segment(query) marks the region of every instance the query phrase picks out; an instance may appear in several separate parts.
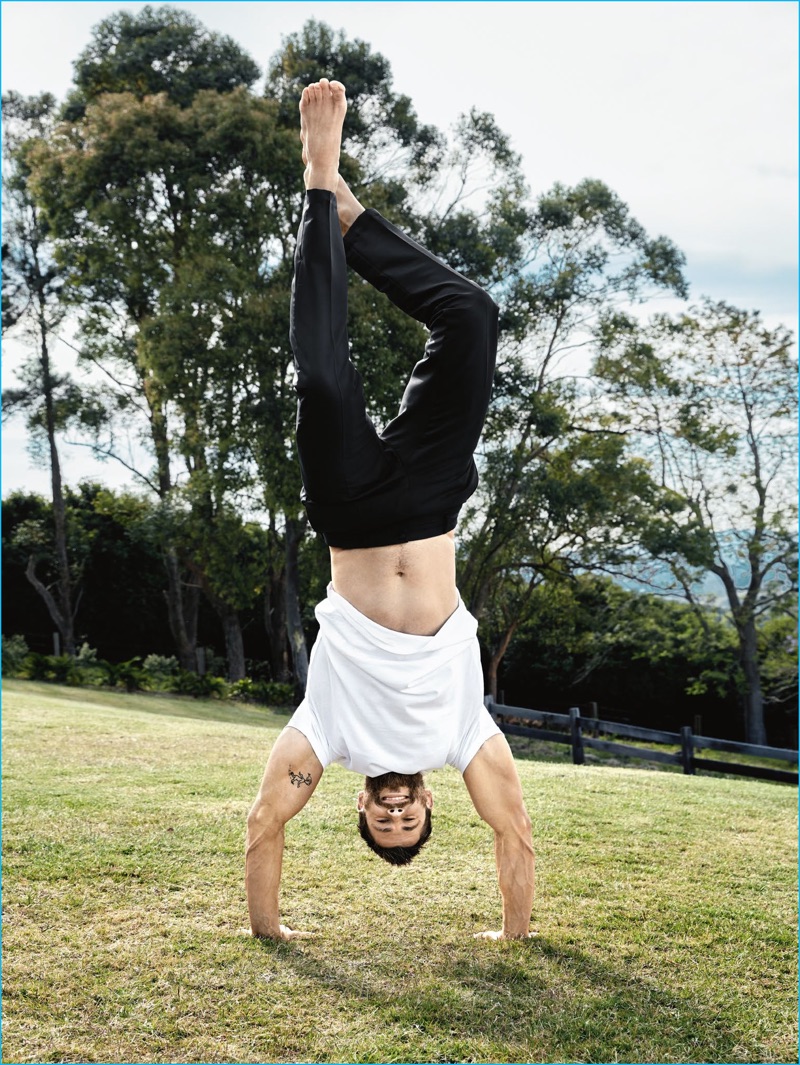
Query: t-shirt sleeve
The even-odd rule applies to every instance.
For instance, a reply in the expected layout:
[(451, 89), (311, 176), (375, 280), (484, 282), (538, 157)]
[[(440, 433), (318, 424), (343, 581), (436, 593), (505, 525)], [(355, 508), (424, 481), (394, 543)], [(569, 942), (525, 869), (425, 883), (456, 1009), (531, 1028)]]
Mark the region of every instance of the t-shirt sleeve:
[(474, 757), (486, 741), (494, 735), (500, 733), (500, 729), (485, 706), (481, 704), (479, 712), (475, 714), (471, 724), (457, 740), (457, 745), (448, 758), (448, 764), (454, 766), (463, 774)]
[(318, 718), (307, 698), (301, 702), (288, 722), (288, 726), (297, 730), (305, 736), (321, 764), (324, 768), (333, 762), (333, 758), (328, 741), (325, 736)]

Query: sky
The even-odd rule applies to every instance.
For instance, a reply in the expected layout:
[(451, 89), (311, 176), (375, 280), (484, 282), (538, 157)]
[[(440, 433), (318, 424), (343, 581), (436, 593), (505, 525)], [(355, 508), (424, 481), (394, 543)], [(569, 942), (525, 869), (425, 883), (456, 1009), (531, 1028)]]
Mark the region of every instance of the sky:
[[(571, 184), (592, 176), (611, 186), (649, 233), (669, 236), (685, 253), (692, 300), (706, 295), (762, 312), (765, 323), (797, 329), (797, 261), (798, 5), (787, 0), (776, 2), (579, 2), (484, 2), (232, 2), (173, 3), (197, 16), (209, 29), (234, 37), (264, 69), (285, 38), (312, 17), (365, 42), (390, 61), (395, 91), (409, 95), (421, 120), (446, 129), (473, 106), (493, 114), (523, 159), (523, 168), (534, 196), (559, 181)], [(48, 91), (63, 99), (70, 87), (73, 62), (87, 43), (93, 26), (115, 11), (140, 9), (144, 3), (6, 1), (2, 3), (2, 89), (28, 95)], [(11, 419), (3, 430), (2, 492), (23, 488), (48, 493), (48, 472), (27, 459), (23, 424)], [(89, 476), (115, 486), (130, 483), (124, 469), (95, 463), (82, 448), (63, 446), (62, 455), (67, 484)], [(11, 385), (22, 353), (18, 344), (8, 343), (3, 354), (3, 388)], [(73, 364), (68, 347), (59, 344), (56, 354), (66, 367)]]

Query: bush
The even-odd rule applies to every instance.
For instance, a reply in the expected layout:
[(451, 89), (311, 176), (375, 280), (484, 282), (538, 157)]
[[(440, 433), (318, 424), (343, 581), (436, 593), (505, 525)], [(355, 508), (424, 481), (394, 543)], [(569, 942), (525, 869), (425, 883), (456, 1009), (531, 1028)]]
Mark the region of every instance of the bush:
[(288, 683), (274, 682), (260, 682), (257, 684), (259, 701), (262, 701), (269, 705), (280, 706), (289, 706), (294, 704), (295, 700), (295, 690), (293, 685)]
[(91, 667), (99, 665), (96, 649), (92, 648), (87, 642), (83, 642), (75, 657), (75, 661), (81, 666), (87, 666)]
[(124, 662), (115, 664), (104, 660), (99, 663), (106, 672), (106, 683), (111, 687), (124, 687), (126, 691), (132, 692), (143, 690), (147, 684), (147, 675), (141, 667), (141, 658), (137, 656)]
[(15, 635), (8, 638), (2, 635), (2, 671), (5, 676), (17, 676), (22, 670), (24, 662), (29, 653), (29, 649), (23, 636)]
[(98, 659), (97, 651), (84, 641), (76, 654), (75, 661), (77, 672), (81, 679), (73, 682), (79, 684), (97, 686), (105, 683), (107, 674), (103, 661)]
[(224, 699), (228, 697), (229, 691), (229, 684), (224, 678), (208, 673), (201, 676), (181, 669), (172, 680), (172, 690), (180, 694), (192, 695), (197, 698), (213, 696)]
[(254, 693), (255, 687), (255, 683), (250, 677), (246, 677), (241, 680), (231, 683), (230, 688), (230, 697), (244, 702), (250, 702), (255, 701), (255, 697)]
[(26, 656), (20, 672), (29, 679), (33, 680), (67, 684), (73, 686), (79, 686), (85, 683), (85, 674), (76, 664), (76, 660), (68, 655), (53, 656), (32, 652)]
[(169, 690), (173, 687), (172, 680), (179, 672), (179, 663), (177, 658), (173, 656), (164, 656), (156, 654), (150, 654), (143, 660), (142, 669), (152, 683), (151, 686), (158, 689)]
[(293, 685), (285, 683), (254, 680), (249, 677), (234, 683), (230, 687), (230, 696), (241, 701), (273, 706), (285, 706), (292, 705), (294, 701), (294, 690)]

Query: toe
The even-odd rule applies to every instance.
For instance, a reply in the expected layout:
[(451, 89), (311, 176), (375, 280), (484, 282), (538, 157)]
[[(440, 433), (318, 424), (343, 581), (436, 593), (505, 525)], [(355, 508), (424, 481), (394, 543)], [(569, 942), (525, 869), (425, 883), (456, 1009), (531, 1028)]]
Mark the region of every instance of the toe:
[(340, 82), (336, 81), (332, 81), (330, 84), (330, 90), (334, 97), (338, 97), (345, 94), (345, 89), (344, 85)]

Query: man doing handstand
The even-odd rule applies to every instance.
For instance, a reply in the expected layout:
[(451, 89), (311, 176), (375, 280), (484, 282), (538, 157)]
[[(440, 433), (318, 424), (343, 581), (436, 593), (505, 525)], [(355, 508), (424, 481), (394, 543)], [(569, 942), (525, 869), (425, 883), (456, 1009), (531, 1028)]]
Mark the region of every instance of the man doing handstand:
[[(252, 934), (281, 940), (303, 935), (280, 924), (279, 895), (285, 824), (302, 809), (319, 783), (325, 766), (335, 762), (366, 776), (358, 801), (360, 832), (372, 850), (395, 865), (409, 862), (430, 835), (433, 797), (421, 774), (449, 763), (459, 768), (478, 814), (494, 830), (497, 873), (503, 904), (502, 930), (476, 933), (487, 938), (526, 938), (534, 893), (534, 853), (519, 778), (508, 744), (484, 706), (476, 621), (467, 611), (456, 589), (454, 529), (459, 509), (478, 485), (474, 457), (490, 397), (497, 342), (497, 308), (491, 298), (370, 209), (365, 211), (338, 174), (342, 127), (347, 105), (343, 85), (323, 79), (303, 90), (300, 108), (306, 191), (295, 256), (290, 332), (297, 376), (297, 438), (305, 506), (311, 523), (330, 547), (332, 580), (325, 600), (315, 608), (321, 629), (312, 650), (306, 696), (273, 747), (247, 826), (246, 885)], [(379, 435), (366, 412), (360, 376), (350, 360), (347, 327), (347, 264), (430, 331), (424, 356), (411, 373), (398, 414)]]

